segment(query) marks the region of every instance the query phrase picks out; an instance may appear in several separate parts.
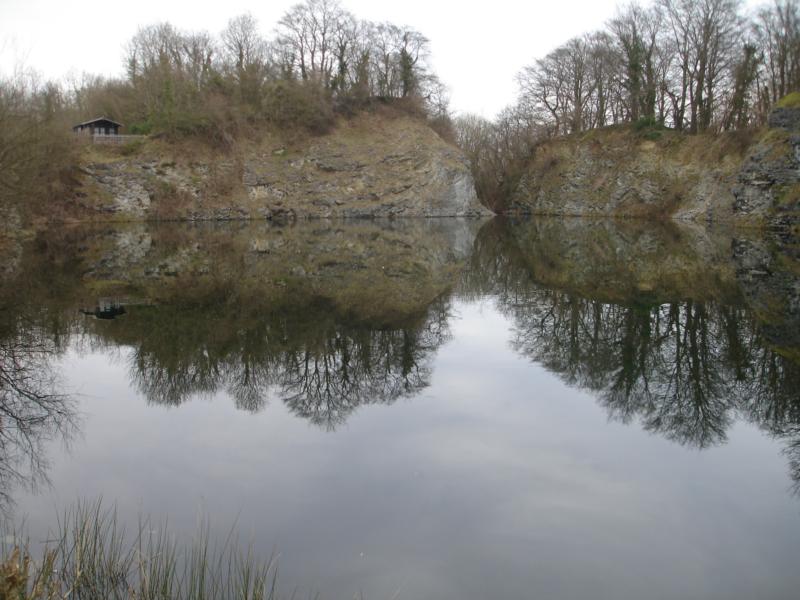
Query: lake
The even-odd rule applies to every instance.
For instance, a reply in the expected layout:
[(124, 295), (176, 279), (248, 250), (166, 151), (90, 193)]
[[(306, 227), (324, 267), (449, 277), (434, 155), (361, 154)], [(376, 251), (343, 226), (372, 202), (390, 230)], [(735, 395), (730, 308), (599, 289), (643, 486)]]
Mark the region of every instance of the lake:
[(177, 538), (190, 538), (204, 521), (221, 538), (234, 530), (260, 554), (277, 557), (281, 591), (323, 598), (594, 598), (797, 598), (800, 582), (800, 247), (777, 234), (645, 222), (542, 218), (519, 222), (504, 220), (313, 221), (283, 226), (258, 223), (67, 226), (3, 249), (0, 325), (1, 424), (0, 494), (6, 526), (24, 525), (34, 543), (47, 539), (61, 512), (81, 499), (101, 499), (133, 528), (142, 514), (167, 524)]

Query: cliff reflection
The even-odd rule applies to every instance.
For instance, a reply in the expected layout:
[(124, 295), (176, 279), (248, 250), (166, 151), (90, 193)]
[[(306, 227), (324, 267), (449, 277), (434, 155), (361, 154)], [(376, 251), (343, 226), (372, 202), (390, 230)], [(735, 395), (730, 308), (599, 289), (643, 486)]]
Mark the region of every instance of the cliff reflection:
[(480, 227), (473, 222), (310, 223), (292, 227), (246, 226), (111, 226), (62, 232), (38, 238), (25, 250), (15, 276), (2, 288), (6, 323), (2, 338), (4, 403), (14, 410), (46, 410), (34, 420), (50, 438), (69, 421), (71, 403), (60, 392), (51, 363), (71, 342), (107, 352), (125, 349), (132, 383), (150, 403), (177, 406), (199, 396), (227, 393), (239, 409), (256, 412), (271, 402), (283, 402), (294, 414), (328, 430), (341, 425), (358, 407), (417, 395), (430, 384), (435, 355), (450, 336), (452, 298), (490, 297), (511, 320), (513, 348), (574, 386), (591, 391), (614, 419), (632, 422), (678, 443), (703, 448), (723, 443), (736, 419), (748, 419), (784, 441), (795, 478), (800, 482), (800, 373), (797, 257), (767, 238), (737, 238), (729, 232), (663, 225), (574, 220), (515, 223), (494, 220)]
[[(87, 307), (77, 325), (87, 343), (98, 349), (129, 348), (131, 381), (152, 404), (179, 405), (194, 397), (226, 392), (240, 409), (259, 412), (271, 400), (282, 400), (294, 414), (332, 430), (363, 404), (387, 403), (416, 394), (430, 383), (432, 357), (449, 336), (450, 294), (473, 244), (476, 222), (411, 221), (407, 222), (305, 223), (292, 226), (111, 227), (76, 233), (61, 242), (65, 254), (76, 253), (72, 262), (81, 270), (84, 290), (73, 294)], [(103, 300), (85, 293), (102, 289)], [(111, 320), (105, 306), (118, 307)]]
[[(568, 384), (592, 391), (612, 418), (625, 422), (638, 421), (646, 429), (682, 444), (703, 448), (724, 442), (729, 428), (738, 417), (748, 419), (785, 441), (794, 479), (800, 482), (800, 364), (796, 347), (787, 344), (797, 337), (793, 311), (783, 308), (771, 312), (782, 320), (778, 326), (745, 300), (754, 295), (742, 278), (753, 269), (745, 266), (741, 255), (724, 260), (720, 248), (741, 248), (743, 244), (696, 237), (688, 244), (683, 231), (637, 232), (634, 224), (613, 225), (586, 222), (534, 224), (495, 223), (481, 231), (466, 279), (470, 287), (494, 294), (502, 311), (509, 315), (514, 325), (513, 348), (558, 375)], [(791, 293), (799, 287), (785, 270), (775, 271), (775, 289), (767, 295), (770, 282), (760, 278), (757, 297), (769, 295), (773, 308), (776, 295), (792, 307)], [(609, 271), (614, 262), (608, 255), (625, 255), (618, 272)], [(665, 255), (664, 250), (674, 243), (683, 249)], [(681, 286), (667, 286), (669, 280), (685, 281)]]

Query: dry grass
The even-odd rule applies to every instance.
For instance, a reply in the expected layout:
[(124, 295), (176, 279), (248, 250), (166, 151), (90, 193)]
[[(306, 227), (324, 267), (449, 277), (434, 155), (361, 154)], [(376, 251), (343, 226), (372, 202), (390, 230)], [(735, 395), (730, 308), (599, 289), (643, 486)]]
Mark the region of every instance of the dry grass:
[(220, 543), (211, 543), (208, 525), (203, 526), (189, 545), (179, 545), (165, 527), (153, 527), (149, 520), (141, 520), (135, 535), (129, 536), (120, 525), (116, 511), (103, 509), (100, 502), (80, 503), (61, 517), (54, 538), (34, 557), (27, 544), (4, 547), (0, 567), (0, 599), (19, 600), (113, 599), (122, 600), (195, 600), (233, 598), (244, 600), (266, 600), (276, 598), (277, 571), (273, 558), (263, 561), (257, 559), (251, 548), (242, 548), (233, 533)]

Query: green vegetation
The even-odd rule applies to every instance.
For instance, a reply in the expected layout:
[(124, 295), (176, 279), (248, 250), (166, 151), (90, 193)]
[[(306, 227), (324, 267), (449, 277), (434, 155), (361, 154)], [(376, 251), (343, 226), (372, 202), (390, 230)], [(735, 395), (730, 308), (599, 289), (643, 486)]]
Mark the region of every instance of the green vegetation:
[(633, 131), (637, 133), (642, 138), (649, 141), (655, 141), (660, 140), (662, 136), (662, 132), (665, 128), (663, 123), (654, 117), (641, 117), (632, 124)]
[(776, 107), (781, 108), (800, 108), (800, 92), (794, 92), (789, 94), (782, 98), (777, 102)]
[(104, 509), (99, 501), (94, 503), (79, 503), (63, 515), (55, 533), (36, 556), (26, 544), (5, 546), (0, 561), (0, 598), (11, 600), (96, 600), (102, 598), (108, 600), (197, 600), (209, 598), (235, 598), (243, 600), (276, 599), (277, 570), (273, 560), (259, 561), (251, 548), (242, 548), (235, 535), (231, 535), (221, 544), (212, 544), (206, 523), (187, 545), (178, 544), (165, 526), (154, 525), (147, 519), (142, 519), (134, 535), (126, 534), (115, 510)]

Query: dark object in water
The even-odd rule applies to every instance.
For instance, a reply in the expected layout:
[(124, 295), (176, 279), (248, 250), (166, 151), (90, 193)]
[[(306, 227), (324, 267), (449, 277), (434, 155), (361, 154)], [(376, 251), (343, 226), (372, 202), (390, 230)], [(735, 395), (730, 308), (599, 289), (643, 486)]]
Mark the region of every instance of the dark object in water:
[(94, 309), (81, 309), (80, 312), (85, 315), (89, 316), (93, 316), (98, 319), (107, 320), (112, 320), (127, 313), (124, 306), (116, 302), (100, 301)]

